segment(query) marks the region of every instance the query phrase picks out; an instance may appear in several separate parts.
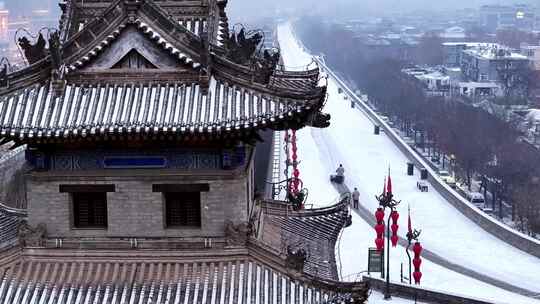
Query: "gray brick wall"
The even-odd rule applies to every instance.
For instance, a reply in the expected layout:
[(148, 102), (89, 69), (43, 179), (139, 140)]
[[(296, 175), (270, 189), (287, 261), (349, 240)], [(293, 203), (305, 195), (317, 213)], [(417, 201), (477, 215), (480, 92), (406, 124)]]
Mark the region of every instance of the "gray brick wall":
[[(247, 178), (245, 174), (226, 173), (219, 176), (211, 176), (201, 177), (169, 174), (165, 176), (150, 174), (146, 177), (139, 172), (133, 176), (128, 175), (101, 177), (97, 175), (93, 176), (56, 176), (49, 174), (33, 173), (27, 177), (27, 192), (29, 225), (35, 225), (46, 222), (48, 235), (50, 238), (89, 237), (220, 237), (224, 235), (225, 220), (229, 219), (236, 223), (247, 221)], [(164, 224), (164, 199), (162, 193), (152, 193), (152, 184), (177, 184), (208, 183), (211, 191), (201, 193), (201, 205), (202, 227), (198, 229), (167, 229)], [(107, 193), (108, 221), (108, 228), (101, 230), (96, 229), (86, 230), (72, 228), (71, 202), (69, 193), (59, 193), (60, 184), (114, 184), (116, 188), (114, 193)]]

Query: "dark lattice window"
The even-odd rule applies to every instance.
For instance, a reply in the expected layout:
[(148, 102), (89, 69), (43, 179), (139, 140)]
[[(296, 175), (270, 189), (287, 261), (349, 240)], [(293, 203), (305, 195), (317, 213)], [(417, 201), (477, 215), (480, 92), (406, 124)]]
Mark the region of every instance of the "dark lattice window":
[(201, 227), (201, 215), (200, 192), (170, 192), (164, 193), (165, 197), (166, 210), (166, 223), (167, 227)]
[(75, 228), (107, 228), (107, 207), (106, 192), (89, 192), (87, 193), (72, 193), (73, 202), (74, 224)]

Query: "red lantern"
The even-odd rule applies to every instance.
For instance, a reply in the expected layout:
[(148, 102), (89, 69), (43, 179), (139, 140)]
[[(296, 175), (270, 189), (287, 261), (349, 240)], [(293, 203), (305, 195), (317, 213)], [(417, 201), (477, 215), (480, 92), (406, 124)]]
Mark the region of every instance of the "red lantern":
[(398, 236), (394, 234), (395, 235), (392, 235), (390, 239), (393, 247), (396, 247), (398, 243), (399, 238)]
[(419, 269), (421, 265), (422, 261), (421, 258), (414, 258), (413, 260), (413, 264), (415, 268), (415, 269)]
[(375, 242), (377, 250), (379, 251), (383, 250), (384, 246), (384, 239), (379, 237), (375, 239)]
[(415, 257), (419, 257), (421, 253), (423, 248), (422, 247), (420, 243), (418, 242), (416, 242), (413, 246), (413, 248), (412, 248), (415, 255)]
[(413, 261), (414, 268), (415, 270), (413, 275), (415, 280), (415, 284), (420, 284), (420, 280), (422, 276), (422, 272), (421, 274), (420, 268), (422, 261), (420, 257), (420, 255), (423, 249), (420, 243), (416, 242), (413, 246), (413, 250), (415, 257)]
[(413, 273), (414, 281), (415, 279), (415, 284), (420, 284), (420, 281), (422, 277), (422, 272), (418, 271), (416, 271)]
[(378, 236), (381, 237), (382, 237), (384, 233), (385, 225), (381, 223), (382, 224), (379, 224), (375, 225), (375, 229)]
[(397, 224), (397, 222), (399, 218), (399, 213), (396, 211), (392, 211), (391, 213), (391, 217), (394, 223)]
[(394, 235), (397, 235), (397, 233), (399, 226), (396, 224), (392, 224), (390, 227), (392, 232), (393, 232)]
[(378, 223), (384, 221), (384, 215), (385, 217), (384, 209), (382, 208), (378, 208), (376, 212), (375, 211), (375, 216)]

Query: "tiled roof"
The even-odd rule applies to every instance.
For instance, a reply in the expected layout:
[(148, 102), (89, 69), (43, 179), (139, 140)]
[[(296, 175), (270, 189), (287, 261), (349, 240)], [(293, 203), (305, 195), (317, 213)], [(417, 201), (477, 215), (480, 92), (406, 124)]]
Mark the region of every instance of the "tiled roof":
[(276, 70), (271, 77), (269, 82), (269, 86), (277, 90), (293, 90), (298, 93), (303, 92), (308, 94), (312, 92), (314, 87), (317, 87), (321, 81), (319, 68), (301, 72), (297, 71), (286, 71)]
[[(177, 48), (170, 42), (164, 38), (155, 30), (151, 26), (140, 20), (136, 20), (135, 23), (138, 29), (139, 29), (158, 45), (182, 62), (186, 64), (191, 65), (194, 69), (198, 68), (202, 65), (195, 61), (188, 54), (183, 52)], [(99, 55), (103, 50), (117, 39), (121, 33), (127, 26), (127, 22), (123, 22), (116, 30), (106, 37), (90, 51), (79, 59), (68, 66), (68, 71), (71, 72), (83, 67), (93, 59)]]
[(5, 206), (0, 203), (0, 249), (11, 246), (16, 245), (18, 241), (17, 237), (19, 224), (25, 219), (26, 215), (25, 210), (16, 209)]
[(338, 277), (335, 256), (335, 249), (337, 238), (346, 224), (349, 216), (348, 206), (345, 201), (334, 206), (320, 209), (309, 209), (298, 211), (292, 211), (289, 205), (285, 205), (275, 202), (268, 202), (262, 203), (261, 210), (262, 214), (261, 227), (258, 238), (261, 242), (271, 248), (281, 248), (281, 255), (288, 247), (294, 250), (304, 249), (307, 253), (307, 259), (303, 271), (313, 276), (337, 281)]
[(96, 85), (76, 84), (67, 85), (63, 95), (56, 98), (51, 91), (49, 83), (39, 84), (13, 92), (2, 97), (0, 101), (0, 136), (15, 138), (43, 138), (76, 136), (101, 133), (160, 132), (182, 133), (187, 132), (211, 132), (263, 127), (298, 115), (318, 106), (319, 100), (312, 101), (284, 98), (220, 81), (212, 77), (208, 93), (203, 92), (199, 84), (166, 83), (162, 84), (129, 84), (119, 85), (101, 82)]
[[(228, 255), (214, 256), (204, 256), (196, 259), (184, 258), (179, 255), (160, 253), (164, 256), (153, 259), (146, 254), (126, 253), (116, 253), (117, 256), (97, 257), (88, 252), (72, 252), (48, 250), (38, 250), (39, 256), (30, 254), (1, 268), (0, 298), (5, 303), (15, 304), (24, 303), (60, 303), (64, 304), (109, 303), (113, 304), (126, 303), (150, 303), (154, 304), (195, 303), (227, 304), (234, 303), (284, 303), (322, 303), (338, 294), (342, 296), (366, 293), (367, 289), (363, 283), (341, 283), (308, 279), (273, 267), (245, 250), (237, 249)], [(159, 256), (159, 252), (152, 253)]]

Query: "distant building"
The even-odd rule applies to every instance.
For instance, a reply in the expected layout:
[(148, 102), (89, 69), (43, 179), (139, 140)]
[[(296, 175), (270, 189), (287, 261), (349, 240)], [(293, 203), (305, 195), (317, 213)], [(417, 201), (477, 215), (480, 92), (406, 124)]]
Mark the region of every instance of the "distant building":
[[(447, 42), (442, 44), (445, 56), (444, 61), (444, 73), (451, 78), (451, 88), (452, 94), (466, 96), (473, 99), (488, 97), (500, 97), (506, 94), (519, 97), (524, 97), (527, 91), (526, 71), (533, 57), (538, 55), (530, 52), (524, 53), (530, 49), (524, 46), (523, 50), (519, 53), (499, 44), (471, 42)], [(533, 47), (529, 48), (536, 51)]]
[(540, 70), (540, 45), (534, 45), (522, 44), (520, 50), (521, 50), (521, 54), (525, 56), (529, 59), (531, 68), (535, 70)]
[(495, 5), (485, 5), (480, 8), (480, 25), (494, 31), (500, 28), (515, 27), (524, 30), (530, 31), (534, 29), (536, 25), (536, 20), (537, 18), (535, 10), (530, 6), (526, 5), (515, 5), (511, 6)]
[(358, 37), (356, 37), (363, 46), (363, 57), (368, 58), (393, 59), (405, 62), (409, 62), (413, 60), (418, 41), (403, 38), (398, 34), (389, 34), (391, 35), (377, 36), (373, 35)]
[(465, 96), (471, 99), (476, 101), (480, 99), (499, 97), (503, 96), (503, 91), (499, 83), (493, 82), (481, 82), (468, 81), (464, 82), (459, 82), (454, 86), (452, 88), (452, 93), (458, 95)]
[(449, 97), (451, 92), (450, 93), (451, 81), (451, 77), (439, 69), (433, 68), (426, 68), (416, 67), (402, 70), (402, 72), (411, 77), (415, 80), (417, 84), (420, 84), (423, 90), (427, 96), (436, 96)]
[(485, 43), (473, 42), (443, 42), (444, 62), (444, 66), (449, 67), (461, 67), (462, 52), (467, 49), (479, 47), (483, 45), (489, 45)]
[(462, 71), (468, 80), (478, 82), (494, 82), (501, 81), (502, 77), (501, 73), (511, 71), (517, 71), (526, 69), (529, 62), (528, 58), (501, 45), (497, 44), (490, 44), (468, 49), (462, 51), (461, 66)]
[(449, 28), (448, 28), (441, 32), (439, 36), (444, 41), (449, 41), (447, 42), (456, 41), (463, 41), (467, 37), (466, 30), (462, 27), (458, 26), (454, 26)]
[[(472, 82), (481, 83), (483, 87), (488, 86), (483, 93), (496, 96), (504, 96), (525, 97), (527, 92), (527, 82), (525, 73), (528, 68), (529, 62), (527, 57), (512, 51), (506, 47), (496, 44), (467, 49), (462, 52), (461, 69), (463, 74), (467, 81)], [(497, 90), (491, 85), (485, 85), (483, 84), (496, 83), (501, 88)]]

